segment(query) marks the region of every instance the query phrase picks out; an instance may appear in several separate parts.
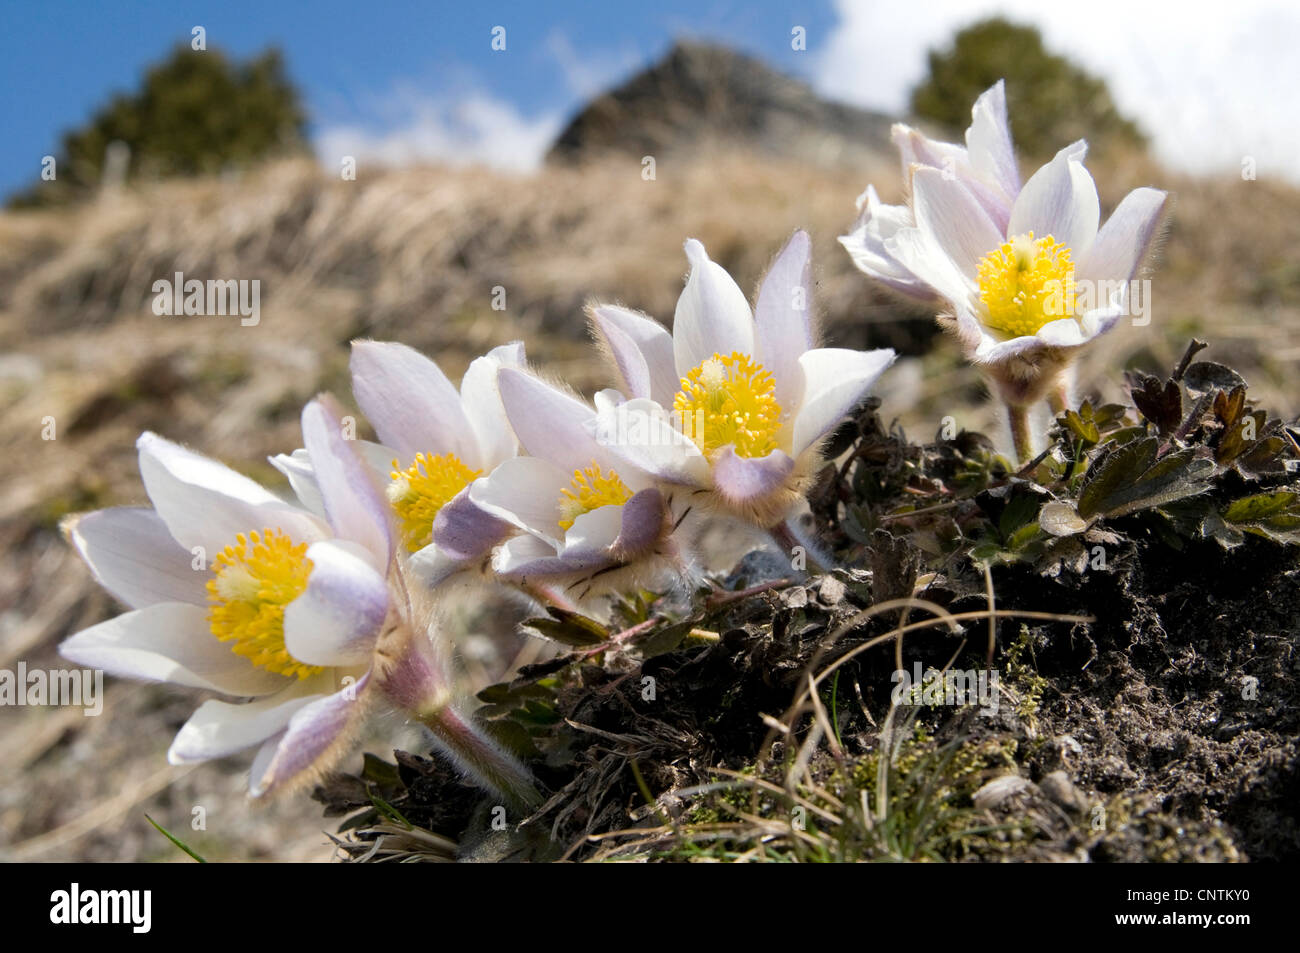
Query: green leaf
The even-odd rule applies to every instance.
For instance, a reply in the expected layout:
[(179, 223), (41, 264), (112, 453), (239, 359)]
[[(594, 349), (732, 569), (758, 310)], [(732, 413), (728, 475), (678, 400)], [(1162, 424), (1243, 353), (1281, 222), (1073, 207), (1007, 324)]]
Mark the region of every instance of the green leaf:
[(1279, 490), (1245, 497), (1232, 502), (1221, 514), (1223, 522), (1239, 531), (1256, 535), (1284, 544), (1300, 544), (1300, 494), (1289, 490)]
[(1112, 444), (1094, 460), (1084, 477), (1077, 506), (1078, 515), (1087, 520), (1099, 516), (1113, 518), (1201, 493), (1209, 488), (1206, 481), (1214, 470), (1214, 463), (1191, 448), (1176, 451), (1157, 459), (1159, 441), (1152, 436), (1117, 446)]
[(187, 845), (177, 838), (146, 814), (145, 818), (152, 826), (178, 848), (199, 863), (207, 863), (206, 859), (197, 853)]
[(526, 620), (523, 625), (536, 631), (539, 635), (572, 647), (587, 647), (600, 644), (608, 640), (611, 634), (604, 626), (582, 615), (553, 607), (548, 610), (552, 618), (539, 617)]

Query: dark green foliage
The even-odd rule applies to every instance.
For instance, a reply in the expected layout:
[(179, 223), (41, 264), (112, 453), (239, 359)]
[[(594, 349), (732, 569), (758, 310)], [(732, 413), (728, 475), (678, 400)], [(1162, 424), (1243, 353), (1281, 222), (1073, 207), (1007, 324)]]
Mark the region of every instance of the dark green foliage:
[(246, 62), (233, 62), (217, 49), (197, 51), (179, 45), (167, 60), (148, 69), (137, 92), (114, 95), (84, 126), (65, 134), (55, 180), (41, 182), (11, 201), (15, 205), (38, 205), (83, 196), (101, 182), (109, 145), (119, 141), (129, 148), (129, 174), (130, 178), (210, 174), (249, 165), (273, 155), (303, 150), (306, 118), (296, 91), (286, 75), (282, 55), (274, 48)]
[(1010, 125), (1017, 148), (1029, 156), (1044, 157), (1079, 138), (1087, 138), (1096, 153), (1115, 146), (1142, 146), (1146, 140), (1136, 125), (1119, 113), (1102, 79), (1092, 76), (1062, 56), (1046, 51), (1037, 28), (1014, 24), (1002, 18), (989, 18), (958, 32), (950, 49), (930, 51), (928, 77), (912, 92), (911, 109), (916, 116), (957, 131), (969, 125), (971, 105), (980, 94), (1000, 79), (1006, 79)]

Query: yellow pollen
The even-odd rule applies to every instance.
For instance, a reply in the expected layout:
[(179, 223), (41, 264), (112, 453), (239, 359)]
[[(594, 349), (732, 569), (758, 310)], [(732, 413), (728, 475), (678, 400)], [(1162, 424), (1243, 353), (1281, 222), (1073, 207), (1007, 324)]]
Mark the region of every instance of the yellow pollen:
[(387, 488), (387, 495), (400, 521), (403, 543), (409, 552), (417, 552), (432, 542), (432, 526), (438, 511), (482, 472), (468, 468), (454, 453), (437, 456), (418, 453), (410, 467), (400, 471), (398, 461), (393, 461), (392, 481)]
[(249, 659), (254, 665), (277, 674), (303, 679), (324, 669), (298, 662), (286, 650), (284, 636), (285, 606), (305, 591), (313, 567), (306, 555), (308, 543), (295, 544), (289, 536), (274, 528), (237, 535), (235, 544), (226, 547), (213, 559), (214, 578), (207, 582), (208, 599), (211, 604), (208, 617), (211, 632), (220, 641), (233, 643), (230, 647), (235, 654)]
[(559, 525), (561, 529), (568, 530), (579, 516), (604, 506), (624, 504), (633, 494), (613, 469), (604, 474), (598, 464), (594, 460), (591, 466), (581, 470), (575, 470), (570, 488), (562, 488), (559, 503), (560, 518)]
[(683, 432), (711, 459), (724, 446), (732, 445), (738, 457), (763, 457), (776, 448), (776, 438), (779, 431), (781, 409), (775, 398), (775, 382), (770, 372), (744, 354), (734, 352), (726, 357), (717, 352), (681, 379), (681, 389), (674, 399), (673, 408), (682, 423)]
[(1045, 323), (1065, 317), (1073, 317), (1075, 293), (1074, 269), (1069, 248), (1049, 235), (1038, 240), (1030, 233), (1015, 237), (984, 257), (978, 265), (979, 296), (986, 312), (984, 323), (990, 328), (1012, 337), (1035, 334)]

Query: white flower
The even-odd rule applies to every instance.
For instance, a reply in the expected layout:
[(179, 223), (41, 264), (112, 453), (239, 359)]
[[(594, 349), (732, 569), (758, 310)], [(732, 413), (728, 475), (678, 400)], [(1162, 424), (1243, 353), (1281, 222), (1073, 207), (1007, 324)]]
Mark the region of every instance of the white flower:
[(778, 255), (761, 286), (754, 312), (728, 272), (709, 259), (702, 243), (691, 239), (684, 247), (693, 269), (676, 307), (672, 334), (646, 315), (603, 304), (590, 310), (595, 332), (608, 351), (628, 401), (604, 408), (596, 423), (598, 440), (616, 456), (668, 484), (704, 491), (694, 498), (768, 529), (784, 520), (803, 494), (823, 438), (857, 405), (895, 356), (891, 349), (868, 351), (817, 347), (811, 308), (809, 237), (799, 230)]
[[(352, 344), (351, 371), (354, 397), (379, 436), (380, 444), (359, 442), (359, 449), (384, 485), (396, 517), (403, 550), (410, 554), (409, 573), (431, 587), (464, 569), (482, 565), (494, 547), (516, 531), (514, 526), (491, 516), (471, 502), (467, 490), (470, 483), (517, 455), (517, 444), (496, 390), (496, 371), (503, 366), (522, 366), (525, 357), (522, 343), (502, 345), (470, 363), (458, 392), (435, 362), (403, 344), (357, 340)], [(316, 510), (317, 493), (310, 455), (301, 450), (271, 460), (290, 480), (297, 494)]]
[(249, 780), (254, 795), (314, 778), (345, 748), (368, 701), (372, 654), (390, 611), (386, 573), (394, 549), (384, 502), (326, 404), (314, 400), (303, 412), (304, 441), (316, 464), (317, 485), (327, 521), (291, 504), (223, 465), (148, 432), (138, 440), (140, 471), (153, 508), (126, 507), (96, 511), (68, 521), (67, 533), (99, 582), (132, 610), (74, 635), (59, 647), (71, 661), (118, 675), (214, 691), (250, 702), (205, 701), (180, 730), (167, 755), (173, 764), (200, 762), (260, 745)]
[(899, 281), (938, 296), (952, 309), (945, 325), (956, 334), (967, 358), (985, 369), (1009, 407), (1023, 407), (1061, 386), (1061, 374), (1081, 347), (1112, 328), (1127, 311), (1130, 285), (1154, 237), (1168, 195), (1153, 188), (1138, 188), (1125, 197), (1102, 228), (1096, 185), (1083, 164), (1087, 144), (1081, 140), (1066, 147), (1019, 187), (1001, 82), (977, 100), (966, 148), (935, 142), (909, 130), (898, 138), (910, 173), (910, 207), (874, 207), (874, 192), (868, 193), (866, 210), (853, 234), (842, 239), (861, 269), (897, 288)]
[[(597, 410), (569, 393), (544, 382), (525, 370), (503, 365), (497, 375), (499, 394), (511, 424), (527, 455), (507, 461), (469, 486), (470, 498), (478, 507), (522, 531), (499, 547), (493, 559), (493, 570), (506, 580), (578, 580), (645, 563), (657, 555), (675, 559), (675, 551), (664, 542), (672, 527), (664, 497), (648, 473), (619, 459), (593, 436)], [(604, 391), (596, 397), (601, 407), (618, 396)]]

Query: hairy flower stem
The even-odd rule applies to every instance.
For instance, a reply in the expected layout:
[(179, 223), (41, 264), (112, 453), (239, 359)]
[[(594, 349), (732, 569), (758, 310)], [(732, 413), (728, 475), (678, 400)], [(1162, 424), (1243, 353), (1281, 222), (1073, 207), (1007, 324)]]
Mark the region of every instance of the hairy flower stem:
[(1061, 382), (1053, 390), (1048, 393), (1047, 399), (1053, 414), (1060, 416), (1069, 408), (1069, 400), (1068, 396), (1069, 390), (1067, 383)]
[(1033, 438), (1030, 423), (1029, 407), (1025, 405), (1012, 405), (1008, 404), (1008, 414), (1012, 438), (1018, 462), (1023, 465), (1034, 457)]
[(513, 584), (517, 589), (537, 602), (544, 608), (549, 607), (554, 607), (563, 611), (575, 613), (579, 611), (578, 607), (575, 603), (553, 588), (539, 583), (520, 581)]
[(778, 548), (791, 557), (792, 569), (814, 573), (826, 573), (832, 568), (832, 561), (807, 541), (801, 539), (795, 532), (787, 521), (783, 520), (768, 530), (769, 534)]
[(474, 725), (472, 718), (450, 705), (418, 714), (419, 721), (430, 730), (437, 746), (480, 786), (502, 797), (510, 808), (530, 812), (544, 802), (532, 775), (526, 768)]

